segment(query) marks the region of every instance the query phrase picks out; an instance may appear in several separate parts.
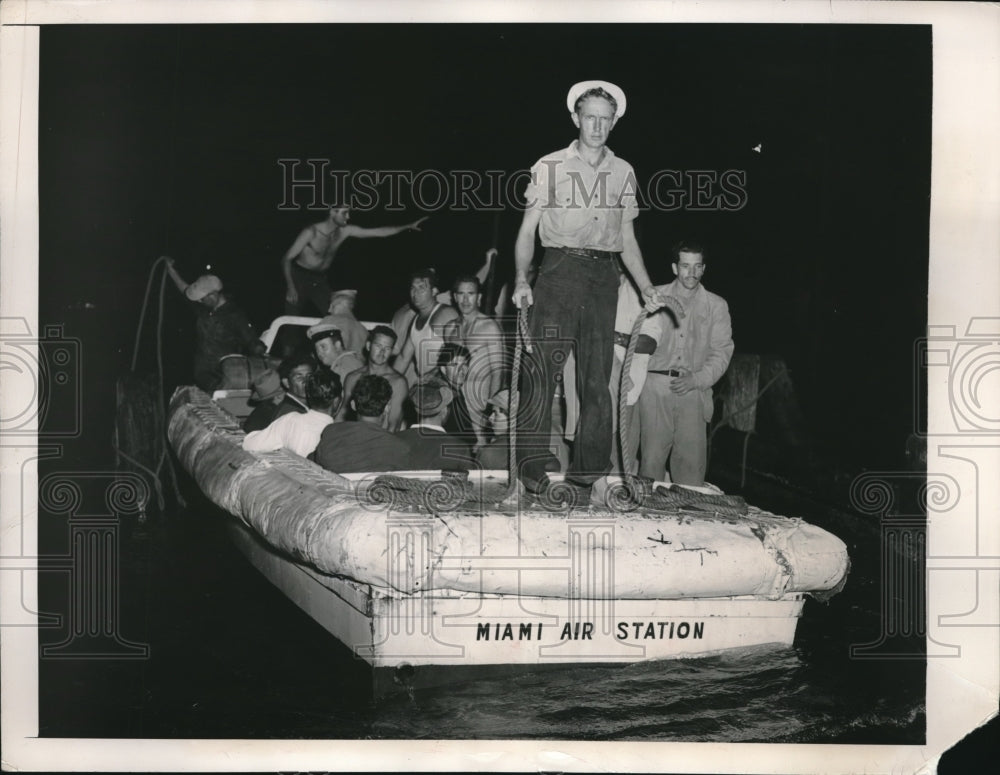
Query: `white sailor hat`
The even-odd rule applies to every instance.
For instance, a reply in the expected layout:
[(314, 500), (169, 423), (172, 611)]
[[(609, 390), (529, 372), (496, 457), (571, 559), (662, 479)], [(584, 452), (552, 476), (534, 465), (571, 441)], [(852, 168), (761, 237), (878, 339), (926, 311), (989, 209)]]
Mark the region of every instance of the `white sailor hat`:
[(311, 342), (315, 342), (321, 339), (332, 336), (342, 337), (342, 333), (337, 326), (327, 322), (320, 321), (320, 322), (308, 328), (306, 333)]
[(213, 292), (221, 292), (223, 286), (221, 281), (216, 275), (202, 275), (185, 288), (185, 294), (187, 298), (193, 301), (198, 301)]
[(333, 292), (331, 295), (331, 302), (336, 299), (345, 298), (354, 301), (358, 295), (358, 291), (354, 289), (342, 289)]
[(600, 88), (607, 92), (615, 99), (617, 106), (615, 117), (620, 118), (625, 114), (627, 102), (625, 94), (621, 88), (610, 82), (599, 80), (590, 80), (574, 84), (570, 89), (567, 95), (567, 106), (570, 113), (575, 113), (576, 103), (581, 94), (591, 89)]

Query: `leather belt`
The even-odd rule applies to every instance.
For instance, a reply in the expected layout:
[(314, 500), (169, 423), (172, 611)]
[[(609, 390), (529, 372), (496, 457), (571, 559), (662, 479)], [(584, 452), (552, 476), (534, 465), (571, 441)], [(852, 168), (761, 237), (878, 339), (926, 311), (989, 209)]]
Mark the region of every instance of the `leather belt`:
[(569, 247), (557, 247), (556, 249), (568, 255), (580, 258), (595, 260), (612, 260), (617, 258), (620, 254), (616, 252), (598, 250), (594, 249)]
[(659, 370), (649, 369), (648, 373), (661, 375), (673, 377), (679, 377), (684, 375), (683, 371), (675, 369)]
[(630, 335), (628, 334), (616, 331), (614, 333), (614, 344), (619, 345), (627, 349), (629, 344), (630, 339)]

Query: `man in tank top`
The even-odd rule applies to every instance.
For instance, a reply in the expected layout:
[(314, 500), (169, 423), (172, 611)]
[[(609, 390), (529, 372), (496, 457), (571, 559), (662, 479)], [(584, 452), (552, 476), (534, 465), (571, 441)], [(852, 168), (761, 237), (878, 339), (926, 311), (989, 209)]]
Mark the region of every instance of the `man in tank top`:
[(396, 371), (405, 374), (411, 361), (415, 369), (418, 381), (433, 372), (437, 367), (439, 353), (445, 341), (445, 333), (451, 323), (458, 318), (458, 313), (453, 307), (439, 303), (436, 299), (438, 292), (436, 273), (432, 268), (415, 271), (411, 276), (410, 291), (410, 300), (416, 314), (410, 325), (407, 340), (394, 365)]

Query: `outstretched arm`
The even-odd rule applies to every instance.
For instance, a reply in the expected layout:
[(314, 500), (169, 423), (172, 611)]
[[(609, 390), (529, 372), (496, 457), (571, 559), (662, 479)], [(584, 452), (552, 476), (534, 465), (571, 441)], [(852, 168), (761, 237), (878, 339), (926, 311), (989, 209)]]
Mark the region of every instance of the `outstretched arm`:
[(490, 248), (486, 253), (485, 260), (483, 264), (477, 271), (475, 275), (479, 281), (481, 285), (485, 285), (490, 272), (491, 264), (498, 254), (497, 248)]
[(420, 231), (420, 226), (429, 216), (424, 216), (410, 223), (397, 226), (378, 227), (368, 228), (351, 225), (344, 228), (344, 233), (345, 237), (367, 238), (374, 237), (391, 237), (406, 231)]
[(173, 258), (168, 256), (162, 256), (165, 262), (167, 272), (180, 292), (183, 294), (186, 290), (189, 284), (179, 275), (174, 266), (175, 262)]

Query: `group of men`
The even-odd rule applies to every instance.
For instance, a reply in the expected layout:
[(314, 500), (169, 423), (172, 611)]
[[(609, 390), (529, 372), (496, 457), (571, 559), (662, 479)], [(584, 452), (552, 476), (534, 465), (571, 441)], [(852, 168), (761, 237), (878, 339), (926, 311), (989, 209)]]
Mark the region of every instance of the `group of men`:
[[(567, 94), (567, 107), (578, 133), (572, 144), (537, 161), (525, 193), (526, 207), (515, 247), (514, 305), (529, 308), (530, 353), (521, 385), (508, 385), (503, 330), (482, 308), (481, 276), (463, 275), (452, 284), (450, 299), (442, 297), (434, 269), (417, 270), (410, 277), (409, 302), (388, 325), (367, 331), (354, 316), (355, 291), (331, 292), (325, 276), (341, 244), (349, 237), (384, 237), (419, 228), (424, 218), (402, 226), (367, 229), (350, 225), (348, 207), (332, 207), (326, 220), (305, 229), (281, 260), (287, 287), (286, 311), (300, 314), (308, 301), (329, 314), (308, 331), (314, 353), (284, 361), (277, 373), (264, 373), (254, 387), (261, 403), (247, 421), (246, 449), (287, 448), (337, 472), (506, 465), (509, 391), (520, 389), (517, 452), (520, 478), (531, 490), (545, 486), (548, 473), (563, 466), (553, 460), (553, 395), (563, 394), (576, 410), (577, 427), (560, 429), (575, 439), (565, 479), (583, 488), (624, 469), (659, 481), (669, 477), (677, 483), (700, 485), (706, 476), (707, 424), (713, 415), (712, 387), (727, 369), (734, 348), (727, 302), (704, 288), (705, 248), (692, 240), (676, 243), (670, 260), (675, 281), (658, 287), (651, 282), (632, 225), (638, 213), (634, 170), (606, 146), (611, 130), (626, 111), (626, 97), (620, 88), (603, 80), (576, 83)], [(168, 269), (180, 289), (199, 306), (199, 334), (207, 343), (196, 364), (196, 382), (205, 388), (215, 375), (210, 362), (227, 345), (239, 352), (254, 349), (248, 323), (233, 306), (227, 310), (219, 279), (205, 276), (187, 286), (168, 261)], [(625, 422), (638, 424), (637, 448), (619, 449), (614, 441), (618, 389), (628, 391)], [(638, 335), (630, 372), (621, 378), (622, 355), (641, 309), (649, 316)], [(545, 251), (532, 284), (529, 280), (537, 235)], [(220, 343), (219, 329), (229, 330), (229, 341)]]

